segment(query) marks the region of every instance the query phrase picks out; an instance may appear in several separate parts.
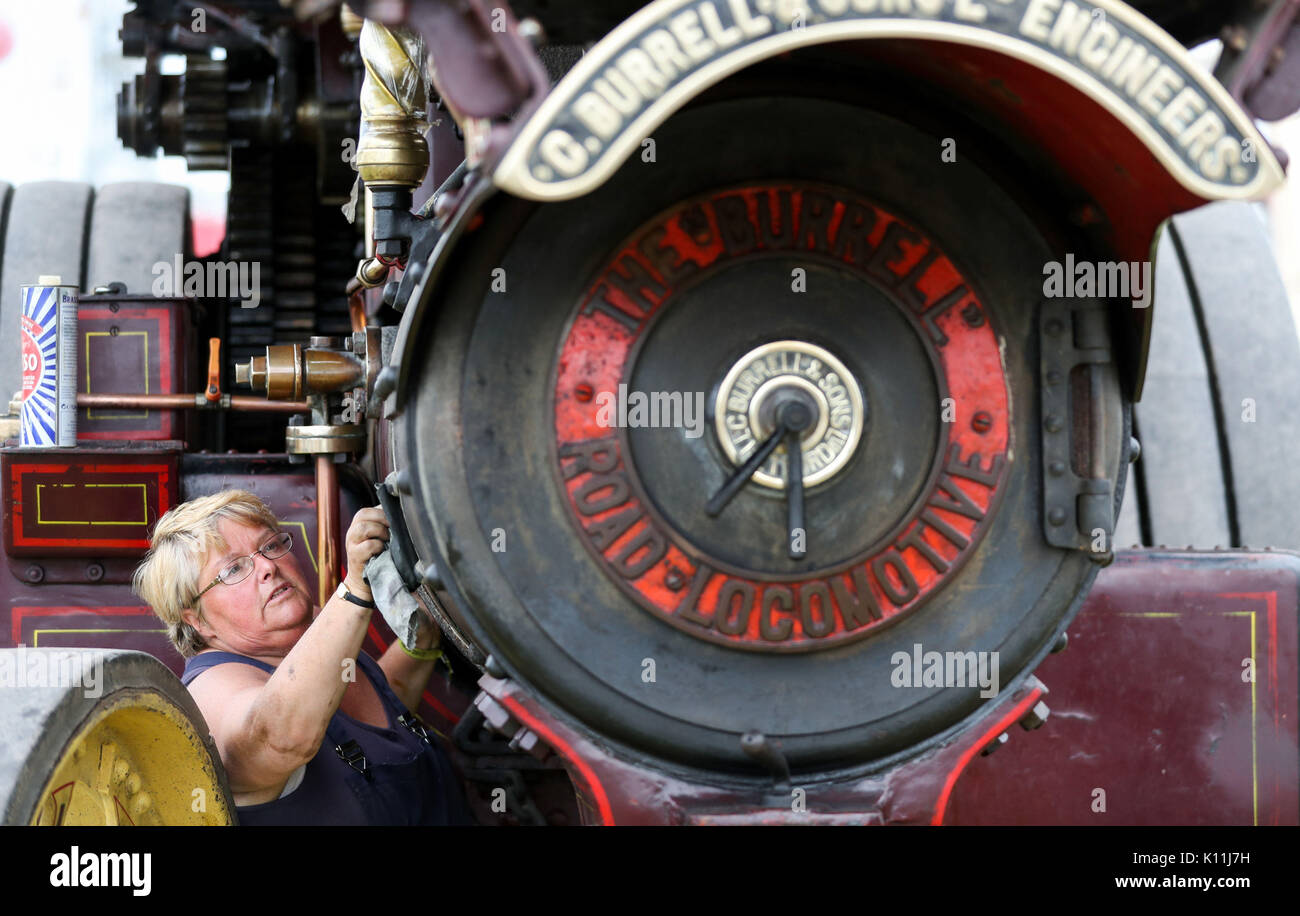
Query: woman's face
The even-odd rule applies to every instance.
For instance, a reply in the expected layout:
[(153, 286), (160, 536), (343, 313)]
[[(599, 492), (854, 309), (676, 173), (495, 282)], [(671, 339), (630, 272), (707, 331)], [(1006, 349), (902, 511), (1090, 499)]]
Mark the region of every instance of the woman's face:
[(221, 582), (205, 593), (199, 602), (203, 610), (202, 618), (191, 620), (211, 647), (244, 655), (284, 657), (312, 622), (313, 605), (308, 585), (292, 552), (273, 560), (254, 552), (265, 544), (276, 532), (263, 527), (254, 527), (223, 519), (217, 525), (228, 549), (210, 553), (201, 569), (199, 589), (206, 587), (235, 558), (253, 554), (254, 569), (245, 579), (230, 586)]

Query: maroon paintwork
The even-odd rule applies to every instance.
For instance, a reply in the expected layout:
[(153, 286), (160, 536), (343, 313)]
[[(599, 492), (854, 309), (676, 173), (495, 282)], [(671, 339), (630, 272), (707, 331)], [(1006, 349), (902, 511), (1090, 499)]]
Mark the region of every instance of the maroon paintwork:
[[(982, 824), (1300, 824), (1300, 752), (1297, 745), (1297, 601), (1300, 596), (1300, 555), (1287, 552), (1124, 552), (1101, 577), (1069, 631), (1069, 650), (1048, 659), (1018, 692), (993, 702), (965, 731), (924, 755), (882, 774), (770, 786), (767, 792), (703, 774), (664, 771), (645, 759), (622, 755), (507, 680), (484, 676), (480, 686), (522, 724), (560, 754), (578, 790), (583, 820), (595, 824), (741, 823)], [(1045, 693), (1040, 677), (1051, 686), (1052, 715), (1032, 735), (1013, 728)], [(1015, 736), (993, 756), (977, 754), (1005, 730)], [(795, 787), (804, 789), (803, 810), (792, 804)]]
[[(189, 354), (195, 352), (192, 311), (195, 307), (190, 300), (109, 294), (82, 297), (78, 309), (78, 393), (170, 394), (195, 390), (198, 386)], [(186, 440), (194, 419), (191, 411), (87, 408), (78, 408), (78, 440), (110, 440), (120, 445), (129, 440)]]
[[(1044, 727), (1031, 735), (1017, 734), (995, 755), (973, 761), (954, 792), (946, 824), (1297, 825), (1300, 821), (1300, 758), (1297, 741), (1297, 601), (1300, 555), (1289, 552), (1142, 552), (1120, 553), (1115, 564), (1102, 573), (1082, 612), (1070, 628), (1068, 651), (1048, 658), (1035, 673), (1050, 685), (1052, 714)], [(1105, 790), (1106, 811), (1093, 811), (1095, 789)], [(1254, 657), (1254, 681), (1244, 680), (1245, 660)]]
[(149, 526), (178, 502), (178, 443), (158, 443), (156, 447), (3, 448), (0, 452), (0, 476), (4, 489), (4, 548), (8, 556), (32, 558), (34, 563), (60, 557), (141, 557), (148, 546)]
[(561, 756), (574, 783), (583, 823), (599, 825), (682, 825), (773, 824), (875, 825), (884, 823), (926, 825), (942, 823), (954, 782), (970, 759), (998, 735), (1022, 719), (1046, 693), (1043, 684), (1031, 676), (1021, 688), (994, 701), (972, 725), (927, 754), (875, 775), (852, 774), (830, 778), (795, 777), (788, 782), (775, 780), (763, 788), (707, 773), (670, 772), (650, 766), (646, 760), (617, 754), (601, 740), (554, 716), (513, 681), (486, 676), (479, 682), (484, 691)]

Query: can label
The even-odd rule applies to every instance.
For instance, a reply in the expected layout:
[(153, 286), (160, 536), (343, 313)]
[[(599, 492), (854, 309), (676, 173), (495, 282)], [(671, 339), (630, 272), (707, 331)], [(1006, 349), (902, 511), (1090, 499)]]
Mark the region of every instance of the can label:
[(21, 319), (22, 384), (20, 422), (20, 445), (25, 447), (76, 446), (76, 401), (77, 291), (74, 286), (21, 286), (23, 305)]

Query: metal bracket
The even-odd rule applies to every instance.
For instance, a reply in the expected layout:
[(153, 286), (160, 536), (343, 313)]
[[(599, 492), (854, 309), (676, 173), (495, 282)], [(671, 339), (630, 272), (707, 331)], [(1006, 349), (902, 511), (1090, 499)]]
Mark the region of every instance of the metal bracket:
[(1266, 121), (1282, 120), (1300, 108), (1300, 0), (1258, 0), (1252, 4), (1239, 4), (1232, 21), (1223, 27), (1220, 36), (1223, 41), (1223, 52), (1213, 74), (1253, 117)]
[(541, 741), (538, 735), (515, 719), (505, 707), (482, 689), (472, 702), (482, 715), (487, 727), (509, 739), (508, 746), (510, 750), (524, 752), (541, 760), (546, 758), (551, 752), (550, 747)]
[[(1074, 300), (1044, 301), (1040, 313), (1042, 460), (1044, 505), (1043, 520), (1045, 539), (1053, 546), (1085, 551), (1103, 566), (1113, 560), (1114, 504), (1114, 482), (1106, 475), (1106, 428), (1102, 390), (1102, 368), (1113, 361), (1105, 304), (1085, 306)], [(1093, 549), (1097, 530), (1104, 532), (1104, 551)]]

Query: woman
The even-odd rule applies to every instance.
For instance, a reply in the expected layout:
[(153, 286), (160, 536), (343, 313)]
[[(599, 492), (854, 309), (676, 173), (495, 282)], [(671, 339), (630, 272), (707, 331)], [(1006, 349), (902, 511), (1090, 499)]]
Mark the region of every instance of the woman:
[(389, 528), (381, 508), (359, 510), (346, 535), (347, 576), (320, 609), (313, 606), (312, 590), (290, 550), (293, 539), (256, 495), (236, 489), (192, 500), (170, 510), (156, 524), (149, 553), (135, 574), (134, 588), (167, 626), (170, 639), (187, 661), (182, 679), (205, 717), (223, 763), (242, 824), (430, 824), (469, 823), (458, 784), (446, 757), (410, 715), (433, 668), (438, 631), (430, 622), (423, 624), (413, 654), (396, 641), (377, 663), (361, 650), (374, 604), (363, 574), (365, 562), (385, 548)]

